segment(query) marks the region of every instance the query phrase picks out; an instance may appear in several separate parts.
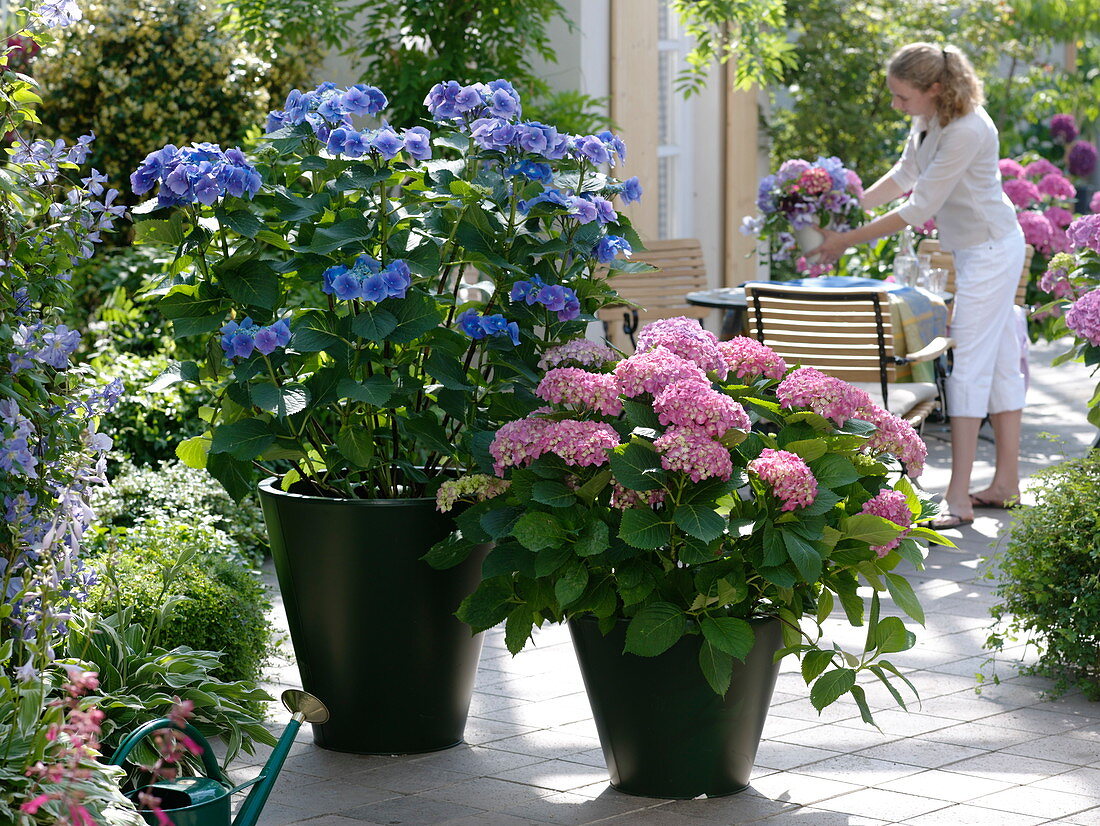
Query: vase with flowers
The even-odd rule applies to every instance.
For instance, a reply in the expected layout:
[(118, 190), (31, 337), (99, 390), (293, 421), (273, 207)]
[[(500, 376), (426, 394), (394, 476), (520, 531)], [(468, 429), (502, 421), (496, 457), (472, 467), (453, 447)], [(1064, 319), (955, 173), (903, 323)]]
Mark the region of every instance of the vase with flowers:
[(533, 396), (538, 359), (557, 342), (576, 336), (614, 294), (599, 272), (646, 266), (620, 260), (639, 241), (613, 202), (639, 198), (638, 179), (616, 180), (602, 170), (623, 160), (626, 148), (614, 134), (570, 135), (522, 118), (520, 97), (506, 80), (482, 84), (439, 83), (424, 101), (435, 126), (396, 131), (378, 120), (388, 102), (380, 90), (364, 85), (295, 90), (270, 118), (253, 156), (207, 143), (152, 152), (131, 179), (135, 193), (157, 195), (136, 211), (138, 241), (171, 245), (176, 252), (169, 277), (153, 291), (177, 335), (205, 338), (205, 358), (177, 363), (157, 383), (197, 382), (209, 392), (205, 434), (181, 443), (176, 453), (191, 466), (204, 467), (238, 499), (260, 482), (261, 498), (304, 687), (329, 705), (332, 719), (314, 732), (321, 746), (360, 752), (420, 752), (452, 745), (461, 738), (481, 641), (451, 615), (478, 578), (478, 560), (442, 575), (419, 560), (426, 550), (453, 530), (452, 518), (435, 513), (433, 495), (443, 481), (476, 464), (492, 430)]
[(795, 262), (797, 272), (816, 277), (829, 269), (818, 263), (815, 256), (806, 257), (806, 253), (820, 245), (824, 239), (820, 227), (843, 232), (861, 224), (864, 216), (859, 202), (864, 191), (859, 176), (835, 157), (820, 157), (812, 163), (802, 159), (792, 159), (784, 162), (776, 173), (767, 176), (760, 181), (756, 203), (759, 213), (743, 219), (742, 232), (768, 239), (772, 262), (788, 261), (796, 249), (802, 253)]
[[(458, 563), (479, 543), (495, 542), (483, 565), (483, 581), (457, 613), (477, 631), (504, 622), (507, 647), (517, 654), (543, 622), (569, 622), (614, 786), (625, 792), (661, 797), (728, 794), (745, 788), (781, 656), (798, 656), (814, 707), (820, 709), (849, 693), (867, 722), (873, 719), (858, 676), (864, 673), (885, 683), (899, 704), (905, 702), (890, 680), (905, 680), (888, 657), (913, 645), (914, 637), (898, 616), (881, 617), (880, 594), (887, 593), (914, 621), (924, 622), (920, 605), (899, 566), (922, 567), (922, 543), (947, 541), (917, 524), (935, 510), (909, 479), (921, 472), (927, 449), (912, 427), (874, 404), (864, 392), (810, 368), (789, 368), (777, 354), (748, 337), (721, 342), (689, 318), (653, 322), (640, 332), (636, 354), (624, 359), (587, 341), (549, 350), (542, 361), (546, 370), (524, 414), (499, 428), (490, 445), (491, 471), (443, 484), (438, 497), (441, 510), (461, 499), (471, 505), (456, 518), (460, 531), (432, 549), (429, 560), (440, 568)], [(852, 625), (867, 626), (863, 650), (845, 651), (822, 640), (821, 627), (837, 606)]]

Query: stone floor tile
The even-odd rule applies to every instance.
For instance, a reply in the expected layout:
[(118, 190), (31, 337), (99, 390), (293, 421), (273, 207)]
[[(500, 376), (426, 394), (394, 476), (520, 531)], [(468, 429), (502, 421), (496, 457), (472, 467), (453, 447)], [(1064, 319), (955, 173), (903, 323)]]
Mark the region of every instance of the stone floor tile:
[(860, 786), (849, 782), (845, 782), (793, 772), (776, 772), (754, 780), (751, 784), (750, 790), (760, 795), (776, 802), (797, 804), (803, 806), (810, 805), (834, 796), (858, 790)]
[(1033, 736), (1030, 732), (993, 726), (980, 722), (957, 722), (953, 725), (924, 734), (925, 739), (962, 745), (993, 751), (1030, 740)]
[(480, 812), (476, 814), (446, 821), (444, 826), (542, 826), (541, 822), (501, 813), (487, 812)]
[(904, 820), (905, 826), (1035, 826), (1048, 822), (1047, 819), (963, 804), (955, 805), (926, 814)]
[(810, 720), (780, 716), (775, 714), (768, 714), (763, 731), (763, 739), (773, 739), (785, 734), (809, 728), (817, 724)]
[(1065, 826), (1098, 826), (1100, 823), (1100, 807), (1066, 816), (1056, 822)]
[(1041, 779), (1036, 781), (1030, 785), (1040, 788), (1095, 798), (1100, 805), (1100, 769), (1094, 768), (1081, 767), (1055, 776)]
[(600, 821), (600, 826), (607, 824), (611, 826), (727, 826), (729, 820), (718, 820), (698, 817), (689, 815), (681, 811), (672, 811), (666, 806), (654, 806), (654, 807), (621, 815)]
[(1080, 766), (1085, 765), (1100, 759), (1100, 743), (1085, 739), (1062, 736), (1050, 736), (1031, 740), (1003, 749), (1005, 753), (1012, 753)]
[(756, 765), (778, 770), (786, 770), (821, 760), (828, 757), (838, 755), (835, 751), (768, 740), (761, 742), (755, 760)]
[[(329, 814), (303, 821), (296, 821), (296, 823), (307, 824), (310, 826), (363, 826), (364, 821), (347, 817), (343, 815), (333, 814)], [(264, 821), (266, 824), (266, 811)]]
[(437, 788), (424, 793), (423, 797), (477, 809), (496, 811), (504, 811), (516, 808), (551, 794), (552, 790), (494, 778), (483, 777)]
[(846, 754), (832, 757), (801, 767), (799, 773), (870, 787), (892, 780), (918, 773), (921, 768), (911, 765), (876, 759), (854, 754)]
[(599, 747), (598, 739), (565, 734), (556, 730), (539, 730), (511, 737), (499, 739), (493, 742), (492, 748), (545, 758), (560, 758), (580, 752), (588, 752)]
[(471, 774), (441, 768), (419, 762), (400, 763), (375, 769), (358, 776), (358, 782), (368, 787), (403, 794), (414, 794), (468, 780)]
[(435, 826), (458, 818), (483, 814), (485, 810), (437, 800), (419, 795), (410, 795), (365, 805), (348, 811), (346, 816), (388, 826)]
[(507, 810), (505, 814), (532, 819), (541, 823), (563, 824), (567, 826), (578, 826), (633, 812), (640, 812), (666, 801), (620, 794), (610, 789), (599, 798), (590, 798), (566, 792), (549, 795), (531, 803)]
[(963, 803), (981, 795), (988, 794), (1012, 787), (1013, 783), (953, 772), (935, 769), (878, 784), (877, 788), (921, 796), (928, 796), (956, 803)]
[[(307, 809), (298, 807), (288, 806), (277, 801), (269, 799), (263, 809), (262, 820), (263, 826), (289, 826), (293, 824), (304, 823), (307, 819), (314, 818), (323, 814), (315, 809)], [(356, 826), (363, 826), (362, 821), (355, 821)]]
[[(901, 737), (927, 734), (953, 725), (956, 721), (911, 711), (896, 709), (887, 709), (874, 712), (875, 725), (886, 735)], [(838, 726), (866, 729), (866, 724), (858, 718), (838, 722)]]
[(880, 817), (884, 815), (893, 820), (905, 820), (943, 808), (950, 804), (943, 800), (907, 794), (875, 788), (868, 788), (834, 797), (816, 804), (817, 808), (869, 817)]
[(757, 824), (767, 824), (767, 826), (885, 826), (889, 821), (844, 813), (828, 811), (813, 807), (804, 807), (787, 811), (753, 822)]
[(1077, 715), (1049, 710), (1036, 706), (1008, 711), (982, 720), (985, 724), (1019, 729), (1043, 735), (1047, 735), (1064, 732), (1090, 724), (1090, 720)]
[(979, 756), (987, 752), (981, 749), (913, 737), (862, 750), (857, 753), (863, 756), (901, 763), (906, 763), (926, 768), (936, 768), (971, 757)]
[(589, 719), (591, 715), (591, 709), (584, 691), (571, 695), (543, 701), (539, 703), (523, 703), (506, 708), (483, 712), (478, 716), (499, 721), (516, 723), (537, 728), (554, 727)]
[(537, 731), (535, 727), (477, 717), (470, 717), (465, 728), (463, 740), (467, 745), (481, 745)]
[(790, 815), (798, 811), (800, 807), (780, 801), (774, 801), (758, 795), (742, 793), (721, 797), (671, 801), (666, 807), (669, 812), (716, 820), (723, 823), (750, 823), (778, 815)]
[(539, 763), (507, 771), (497, 773), (496, 777), (517, 783), (523, 783), (553, 791), (564, 792), (601, 782), (608, 783), (608, 770), (604, 767), (594, 767), (562, 760), (548, 760)]
[(541, 758), (504, 751), (485, 746), (461, 746), (422, 757), (416, 764), (477, 776), (493, 774), (500, 771), (505, 771), (534, 763), (541, 762)]
[(570, 754), (561, 758), (566, 761), (580, 763), (586, 765), (600, 767), (606, 767), (606, 762), (605, 757), (601, 747), (583, 752)]
[(1044, 778), (1059, 775), (1072, 768), (1067, 764), (999, 752), (991, 752), (983, 755), (959, 761), (942, 768), (950, 771), (1014, 783), (1021, 785), (1031, 783)]
[(856, 727), (853, 720), (847, 728), (839, 725), (820, 725), (769, 738), (773, 741), (787, 743), (845, 753), (875, 746), (880, 746), (898, 738), (883, 733), (878, 730), (864, 724), (862, 728)]
[(1095, 798), (1038, 788), (1034, 786), (1015, 787), (972, 799), (971, 803), (976, 806), (1050, 818), (1057, 818), (1094, 808), (1097, 802)]

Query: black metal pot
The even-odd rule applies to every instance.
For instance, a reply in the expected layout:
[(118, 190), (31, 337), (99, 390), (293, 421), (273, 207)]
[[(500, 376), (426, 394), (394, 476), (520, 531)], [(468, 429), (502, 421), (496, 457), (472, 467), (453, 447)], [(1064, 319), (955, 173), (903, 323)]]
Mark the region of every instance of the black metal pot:
[(779, 668), (772, 660), (782, 641), (780, 621), (774, 618), (751, 620), (757, 642), (743, 664), (735, 660), (731, 686), (725, 696), (716, 695), (701, 673), (698, 658), (702, 638), (688, 635), (663, 654), (649, 658), (623, 652), (627, 620), (622, 620), (604, 637), (594, 617), (570, 619), (569, 626), (613, 787), (626, 794), (677, 799), (734, 794), (747, 787)]
[(304, 689), (320, 698), (330, 709), (330, 721), (313, 727), (315, 743), (327, 749), (367, 754), (414, 753), (439, 750), (461, 743), (483, 639), (453, 615), (461, 601), (476, 588), (487, 545), (456, 568), (439, 571), (420, 558), (455, 528), (451, 516), (437, 512), (431, 498), (372, 500), (334, 499), (283, 492), (271, 478), (260, 484), (262, 507)]

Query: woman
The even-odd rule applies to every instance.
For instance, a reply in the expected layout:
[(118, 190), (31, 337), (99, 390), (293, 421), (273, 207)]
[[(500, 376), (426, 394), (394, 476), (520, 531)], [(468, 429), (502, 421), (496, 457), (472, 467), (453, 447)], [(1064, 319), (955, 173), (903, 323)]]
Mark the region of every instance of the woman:
[[(952, 471), (944, 500), (947, 511), (931, 524), (939, 530), (972, 523), (975, 507), (1010, 507), (1019, 497), (1018, 453), (1025, 386), (1013, 307), (1014, 297), (1024, 260), (1024, 241), (1012, 205), (1002, 191), (998, 167), (999, 149), (997, 129), (983, 108), (982, 84), (965, 55), (955, 48), (915, 42), (898, 50), (887, 63), (887, 84), (892, 94), (892, 107), (912, 117), (912, 129), (899, 162), (866, 192), (862, 206), (871, 209), (904, 197), (904, 201), (886, 214), (852, 231), (826, 233), (826, 241), (815, 251), (827, 263), (833, 263), (845, 249), (935, 219), (942, 248), (953, 252), (957, 273), (951, 336), (956, 342), (953, 372), (946, 385), (952, 437)], [(988, 413), (996, 438), (996, 470), (989, 488), (970, 495), (969, 487), (981, 422)]]

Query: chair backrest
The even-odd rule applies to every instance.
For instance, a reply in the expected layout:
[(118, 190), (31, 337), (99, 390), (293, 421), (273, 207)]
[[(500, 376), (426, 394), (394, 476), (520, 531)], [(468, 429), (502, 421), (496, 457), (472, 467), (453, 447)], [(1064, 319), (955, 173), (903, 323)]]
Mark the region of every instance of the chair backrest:
[(789, 363), (815, 368), (829, 375), (851, 382), (878, 382), (886, 400), (888, 383), (896, 380), (894, 337), (888, 294), (884, 290), (873, 288), (850, 289), (818, 289), (780, 284), (759, 285), (745, 284), (749, 328), (758, 340), (778, 353)]
[[(925, 238), (919, 242), (917, 249), (919, 254), (929, 254), (931, 258), (931, 267), (947, 269), (948, 274), (946, 291), (956, 293), (956, 275), (952, 253), (942, 250), (937, 239)], [(1017, 288), (1014, 303), (1020, 306), (1026, 306), (1026, 292), (1030, 277), (1030, 267), (1034, 252), (1034, 248), (1028, 243), (1025, 247), (1025, 258)]]
[(685, 299), (687, 292), (707, 289), (706, 269), (700, 242), (696, 239), (671, 239), (648, 242), (646, 251), (636, 254), (635, 258), (657, 267), (657, 271), (634, 273), (611, 271), (611, 285), (625, 301), (637, 305), (636, 311), (625, 305), (612, 305), (599, 311), (598, 316), (603, 322), (613, 343), (628, 352), (633, 349), (633, 335), (623, 330), (624, 324), (629, 330), (657, 319), (684, 316), (704, 320), (714, 310), (688, 304)]

